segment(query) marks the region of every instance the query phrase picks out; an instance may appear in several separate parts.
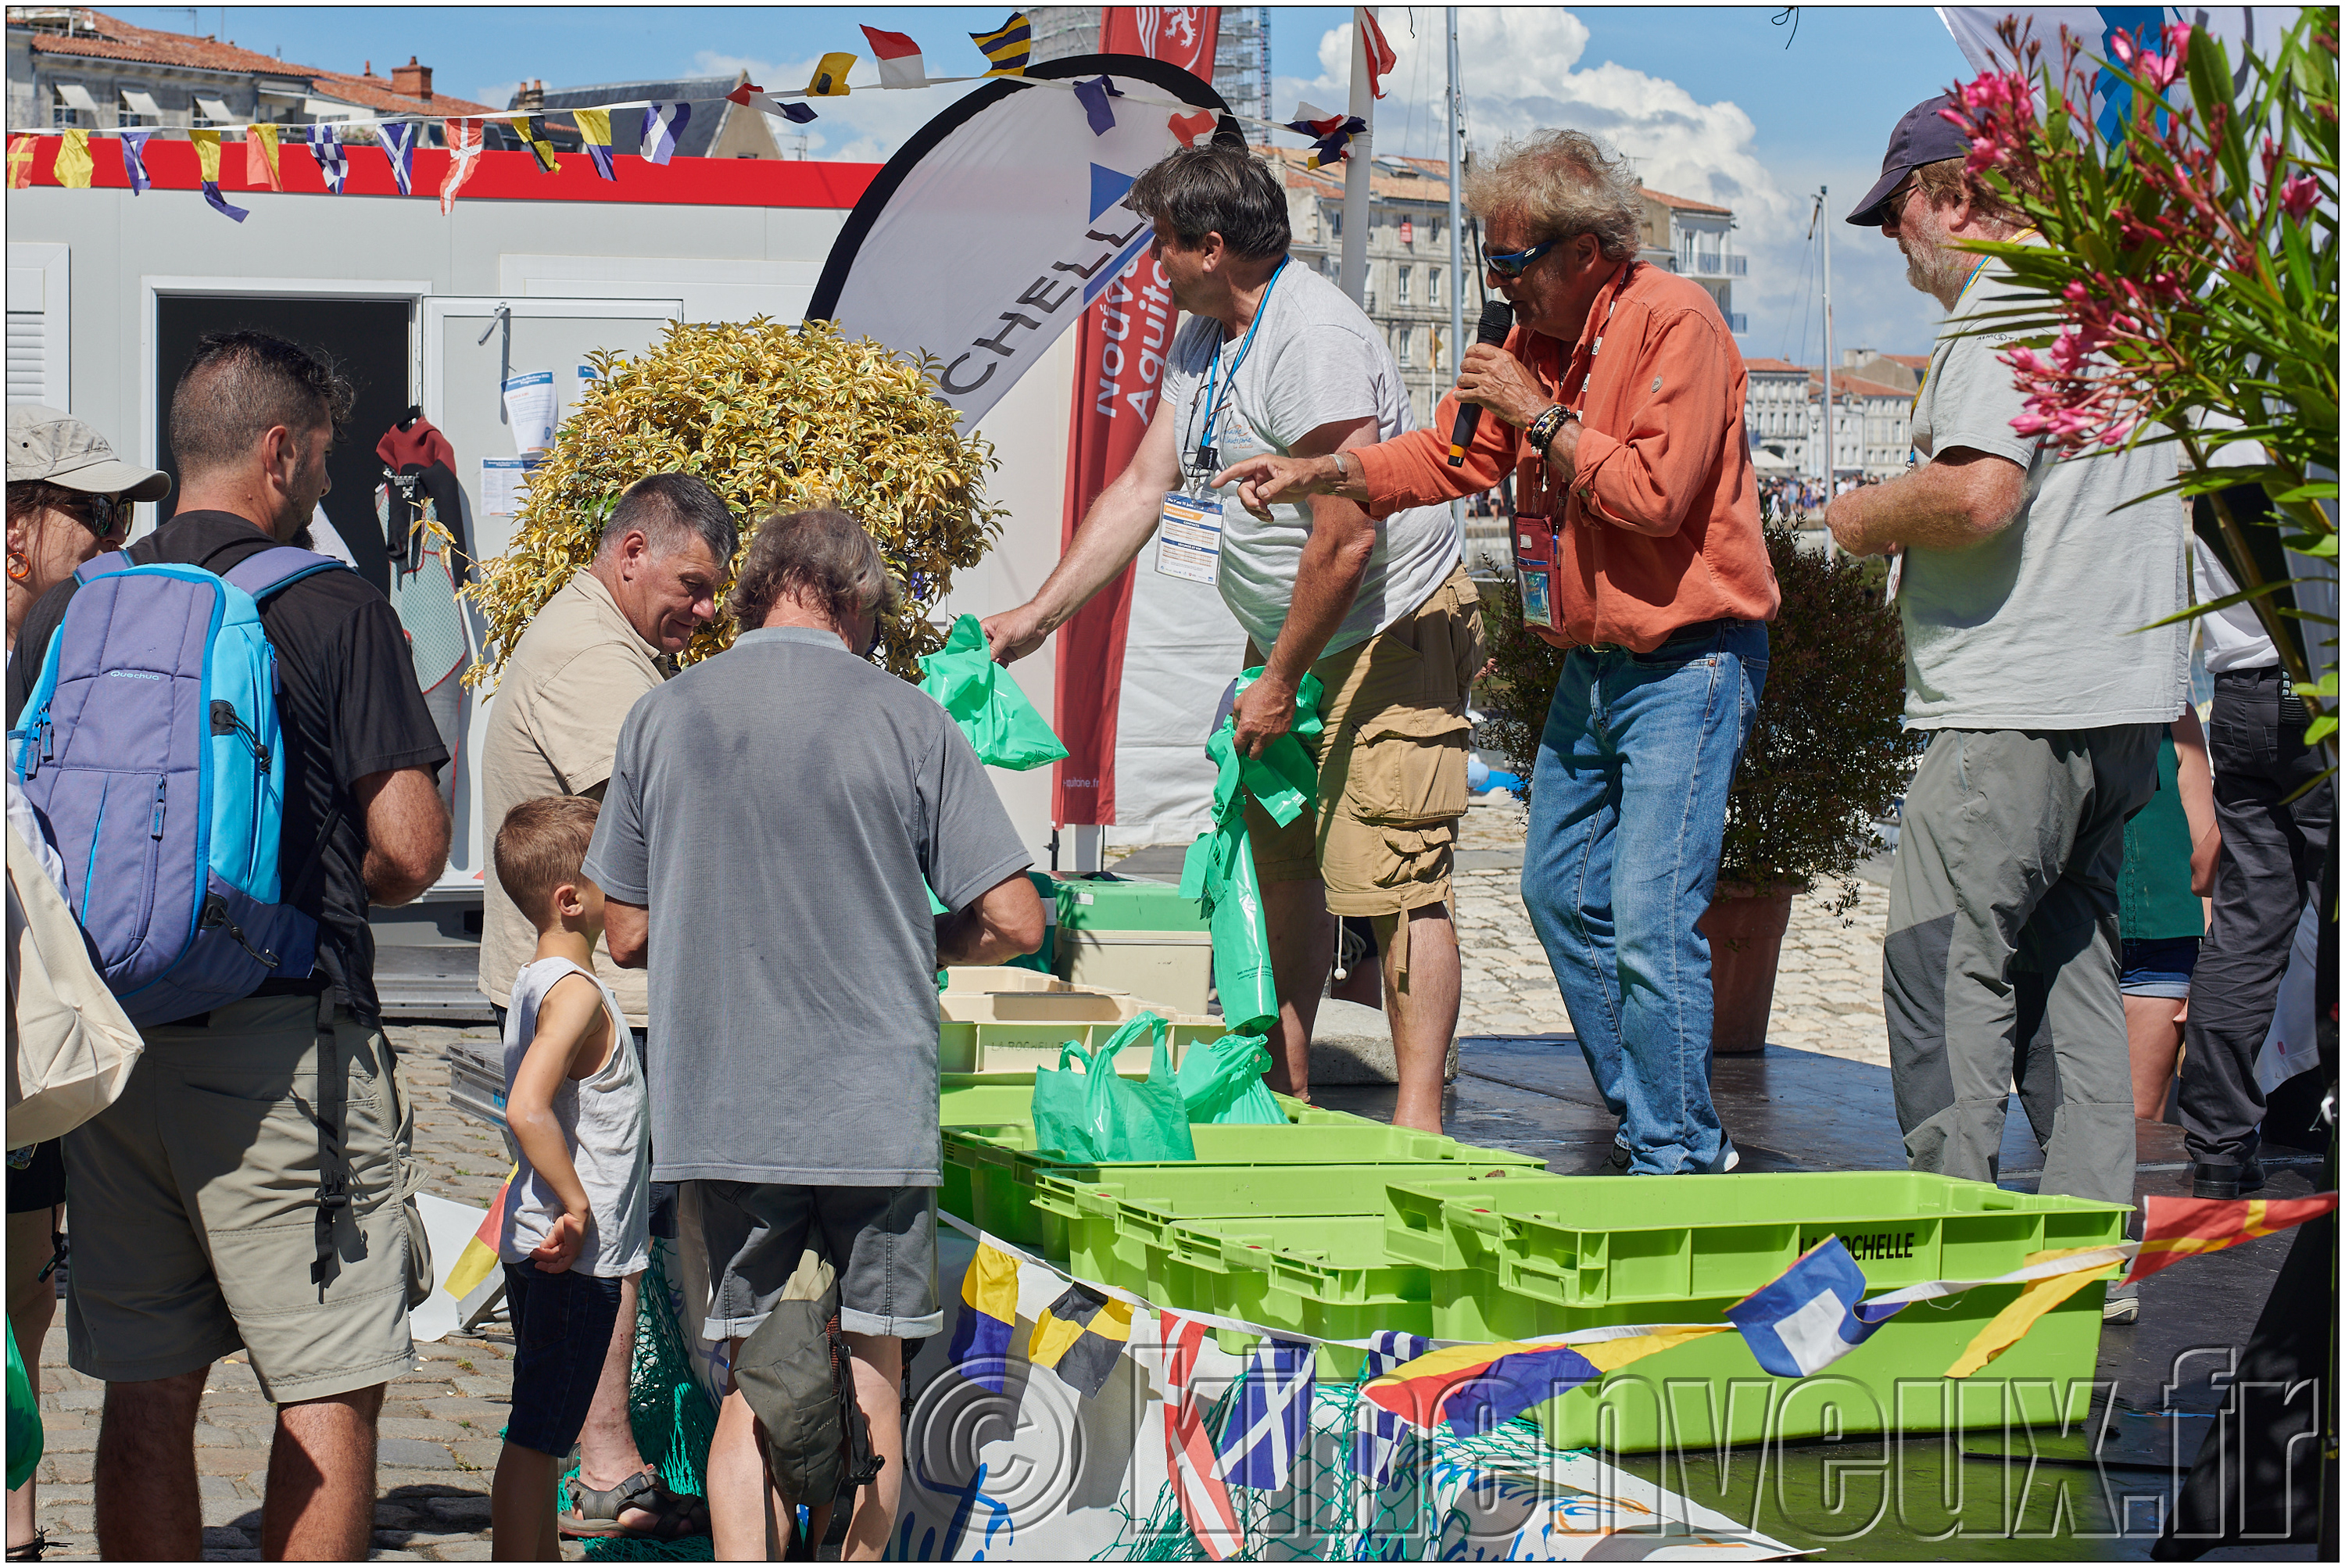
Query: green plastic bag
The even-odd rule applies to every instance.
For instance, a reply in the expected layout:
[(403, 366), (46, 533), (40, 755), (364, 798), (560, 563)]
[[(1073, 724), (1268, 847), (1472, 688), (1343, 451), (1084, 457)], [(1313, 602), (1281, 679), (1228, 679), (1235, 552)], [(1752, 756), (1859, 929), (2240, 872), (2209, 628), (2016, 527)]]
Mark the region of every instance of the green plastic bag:
[[(1071, 1040), (1062, 1045), (1060, 1068), (1037, 1070), (1032, 1102), (1036, 1146), (1083, 1162), (1187, 1161), (1195, 1159), (1187, 1108), (1172, 1069), (1167, 1023), (1156, 1014), (1144, 1013), (1123, 1024), (1105, 1044), (1088, 1055)], [(1150, 1078), (1136, 1084), (1123, 1078), (1113, 1068), (1119, 1051), (1151, 1032), (1155, 1038)], [(1067, 1067), (1070, 1057), (1081, 1065), (1080, 1073)]]
[(1175, 1076), (1192, 1123), (1267, 1125), (1286, 1124), (1287, 1117), (1262, 1077), (1272, 1063), (1265, 1036), (1260, 1033), (1230, 1033), (1212, 1042), (1191, 1046)]
[(31, 1478), (43, 1455), (44, 1435), (36, 1402), (10, 1326), (6, 1341), (5, 1428), (6, 1456), (5, 1485), (12, 1492)]
[[(1282, 827), (1315, 803), (1316, 768), (1296, 738), (1320, 733), (1323, 690), (1316, 677), (1306, 675), (1299, 684), (1294, 724), (1257, 759), (1240, 758), (1234, 747), (1234, 717), (1225, 718), (1205, 747), (1217, 769), (1213, 810), (1214, 825), (1193, 845), (1184, 861), (1181, 893), (1200, 901), (1211, 932), (1214, 978), (1225, 1024), (1233, 1033), (1267, 1035), (1274, 1027), (1278, 1008), (1264, 913), (1245, 824), (1244, 799), (1250, 793)], [(1241, 677), (1240, 691), (1262, 674), (1258, 667)]]
[(993, 660), (977, 617), (964, 614), (955, 621), (944, 649), (920, 658), (923, 674), (919, 687), (944, 707), (969, 740), (981, 763), (1019, 770), (1033, 769), (1068, 757), (1068, 751), (1011, 677)]

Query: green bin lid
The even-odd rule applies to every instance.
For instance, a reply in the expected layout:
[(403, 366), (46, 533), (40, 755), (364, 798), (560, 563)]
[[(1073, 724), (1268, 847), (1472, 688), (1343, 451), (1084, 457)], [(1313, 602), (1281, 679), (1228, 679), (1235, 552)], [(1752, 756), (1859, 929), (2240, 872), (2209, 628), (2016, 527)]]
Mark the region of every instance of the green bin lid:
[(1058, 888), (1058, 916), (1061, 926), (1083, 931), (1140, 931), (1203, 932), (1208, 929), (1196, 901), (1183, 897), (1176, 884), (1140, 880), (1061, 880)]

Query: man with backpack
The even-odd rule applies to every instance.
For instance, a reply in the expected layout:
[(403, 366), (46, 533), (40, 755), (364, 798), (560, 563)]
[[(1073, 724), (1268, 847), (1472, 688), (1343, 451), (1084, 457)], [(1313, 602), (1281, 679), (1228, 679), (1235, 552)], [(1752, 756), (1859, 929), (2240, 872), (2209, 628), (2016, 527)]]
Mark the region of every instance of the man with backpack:
[[(283, 546), (308, 522), (329, 486), (326, 455), (351, 397), (346, 382), (302, 348), (258, 331), (205, 336), (174, 392), (169, 425), (181, 490), (175, 516), (118, 557), (102, 557), (34, 606), (8, 672), (9, 757), (65, 854), (76, 907), (147, 1047), (121, 1098), (66, 1141), (76, 1241), (67, 1305), (70, 1365), (107, 1385), (96, 1461), (96, 1532), (107, 1558), (195, 1559), (203, 1546), (192, 1433), (210, 1364), (240, 1349), (279, 1414), (262, 1521), (269, 1558), (359, 1558), (368, 1553), (374, 1501), (375, 1425), (385, 1383), (412, 1365), (407, 1308), (431, 1287), (428, 1247), (412, 1206), (411, 1116), (379, 1019), (367, 907), (411, 901), (444, 867), (450, 824), (434, 778), (448, 758), (416, 685), (401, 627), (384, 596), (345, 567)], [(249, 677), (218, 685), (233, 651)], [(107, 906), (139, 889), (136, 920)]]

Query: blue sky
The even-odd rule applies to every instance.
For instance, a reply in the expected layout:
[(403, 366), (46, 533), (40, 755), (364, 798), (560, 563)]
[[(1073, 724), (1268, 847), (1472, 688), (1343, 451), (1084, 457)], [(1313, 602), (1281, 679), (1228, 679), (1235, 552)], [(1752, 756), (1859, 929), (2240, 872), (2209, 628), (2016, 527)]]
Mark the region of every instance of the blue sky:
[[(1774, 7), (1467, 8), (1462, 14), (1469, 127), (1479, 147), (1536, 125), (1572, 125), (1605, 137), (1635, 157), (1649, 185), (1735, 209), (1738, 247), (1752, 258), (1734, 304), (1752, 319), (1745, 353), (1814, 361), (1821, 350), (1812, 243), (1805, 238), (1812, 191), (1826, 183), (1840, 213), (1873, 181), (1889, 129), (1908, 107), (1966, 73), (1959, 52), (1930, 8), (1802, 8), (1795, 38)], [(211, 34), (306, 66), (355, 72), (370, 59), (379, 74), (413, 56), (434, 67), (437, 91), (499, 105), (523, 76), (562, 87), (748, 67), (761, 86), (800, 86), (822, 53), (865, 50), (858, 23), (909, 34), (921, 43), (932, 75), (982, 69), (968, 33), (998, 26), (1010, 7), (410, 6), (126, 7), (114, 13), (147, 26)], [(1893, 244), (1841, 223), (1832, 237), (1838, 344), (1924, 352), (1939, 311), (1907, 286)], [(1443, 76), (1440, 9), (1384, 6), (1379, 15), (1401, 60), (1378, 110), (1378, 147), (1397, 153), (1437, 150)], [(1348, 9), (1283, 6), (1273, 11), (1274, 104), (1284, 114), (1299, 96), (1335, 108), (1344, 103)], [(825, 106), (809, 138), (811, 157), (881, 158), (960, 89), (864, 94)]]

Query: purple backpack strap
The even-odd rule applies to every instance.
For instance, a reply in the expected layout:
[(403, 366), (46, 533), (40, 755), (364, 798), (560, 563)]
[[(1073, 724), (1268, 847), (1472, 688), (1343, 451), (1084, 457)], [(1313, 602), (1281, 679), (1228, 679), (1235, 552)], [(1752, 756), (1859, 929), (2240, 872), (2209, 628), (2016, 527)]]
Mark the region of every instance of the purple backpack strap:
[(245, 591), (259, 602), (297, 581), (324, 571), (347, 569), (339, 559), (289, 545), (279, 545), (252, 553), (223, 575), (224, 580)]
[(101, 576), (129, 569), (134, 564), (124, 551), (116, 550), (106, 552), (93, 557), (76, 570), (75, 578), (78, 585), (85, 585)]

